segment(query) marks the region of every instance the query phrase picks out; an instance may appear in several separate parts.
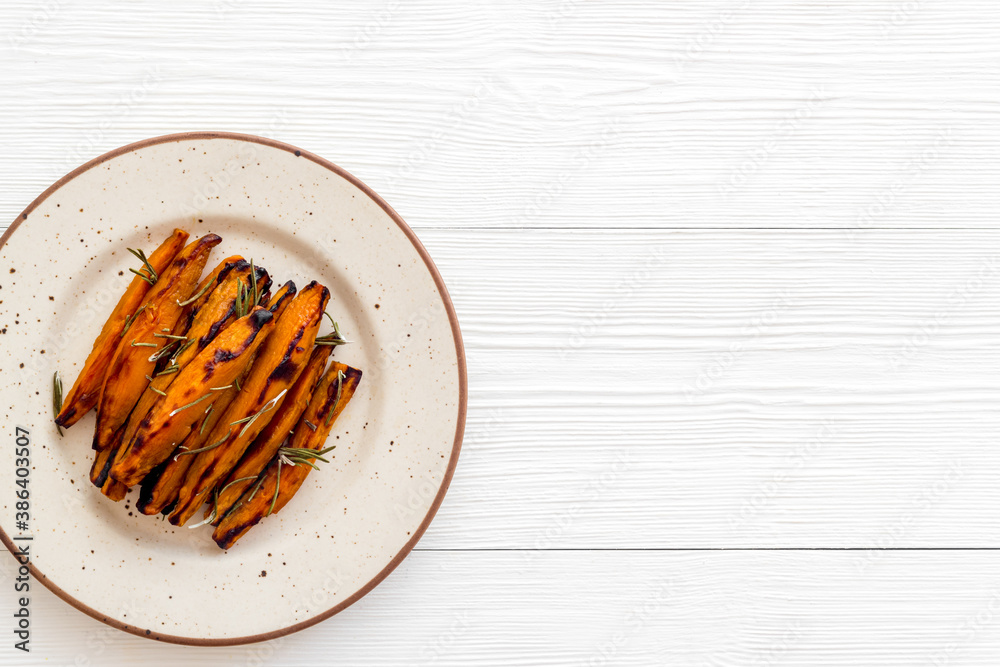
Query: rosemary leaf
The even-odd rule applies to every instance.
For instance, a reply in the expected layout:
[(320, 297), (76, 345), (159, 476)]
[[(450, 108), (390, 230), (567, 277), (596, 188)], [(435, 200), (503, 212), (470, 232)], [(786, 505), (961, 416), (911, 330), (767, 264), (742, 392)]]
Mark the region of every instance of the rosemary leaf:
[[(175, 353), (172, 354), (171, 363), (176, 365), (176, 359), (189, 347), (195, 343), (195, 340), (192, 339), (180, 345)], [(179, 342), (180, 341), (174, 341), (172, 344)]]
[(192, 303), (204, 295), (207, 290), (211, 287), (213, 281), (209, 281), (198, 293), (183, 302), (177, 301), (178, 306), (184, 307)]
[(325, 425), (329, 426), (336, 412), (337, 405), (339, 404), (341, 398), (343, 381), (346, 377), (343, 371), (338, 370), (336, 398), (325, 421)]
[(266, 476), (266, 470), (260, 474), (257, 482), (248, 497), (247, 502), (251, 502), (256, 493), (262, 485), (264, 480)]
[(134, 339), (131, 343), (131, 347), (149, 347), (156, 348), (159, 346), (155, 343), (150, 343), (136, 342)]
[(318, 427), (314, 424), (308, 420), (304, 419), (305, 424), (314, 432), (316, 431)]
[(256, 479), (256, 476), (246, 476), (248, 477), (243, 477), (232, 481), (225, 485), (220, 491), (220, 495), (224, 493), (231, 486), (243, 481), (253, 480)]
[(174, 456), (175, 462), (180, 456), (187, 455), (196, 454), (214, 449), (221, 445), (230, 437), (231, 430), (226, 436), (214, 443), (205, 447), (192, 450), (187, 450), (179, 453)]
[(174, 416), (181, 411), (197, 404), (210, 397), (212, 394), (207, 394), (203, 396), (188, 404), (174, 410), (169, 414), (170, 418)]
[(219, 491), (216, 489), (213, 495), (213, 509), (209, 516), (203, 521), (188, 527), (190, 529), (194, 529), (213, 522), (217, 516)]
[(169, 339), (178, 340), (187, 340), (186, 336), (173, 335), (169, 334), (158, 333), (154, 333), (153, 337)]
[(155, 280), (150, 277), (144, 273), (133, 268), (129, 268), (129, 271), (133, 273), (151, 285), (155, 285)]
[(280, 459), (279, 459), (277, 471), (276, 476), (276, 486), (274, 496), (272, 500), (271, 504), (265, 516), (269, 516), (273, 511), (277, 501), (280, 489), (280, 482), (282, 463)]
[(155, 362), (167, 355), (175, 345), (176, 345), (177, 341), (171, 341), (148, 358), (148, 362)]
[[(145, 267), (149, 272), (149, 276), (143, 276), (152, 285), (158, 280), (158, 276), (155, 270), (149, 262), (144, 252), (140, 249), (138, 250), (127, 248), (128, 251), (142, 261)], [(138, 275), (142, 276), (143, 275), (133, 270)]]
[(130, 316), (126, 320), (121, 333), (120, 334), (120, 338), (124, 337), (126, 332), (134, 321), (137, 316), (144, 310), (145, 310), (148, 304), (145, 304), (138, 309)]
[(251, 257), (250, 264), (250, 274), (249, 279), (252, 292), (252, 298), (250, 301), (250, 308), (257, 306), (259, 303), (261, 295), (257, 283), (256, 270), (253, 259)]
[[(53, 400), (54, 416), (57, 417), (61, 411), (63, 402), (63, 388), (61, 379), (57, 370), (53, 375)], [(64, 434), (62, 428), (57, 423), (57, 430), (62, 438)]]

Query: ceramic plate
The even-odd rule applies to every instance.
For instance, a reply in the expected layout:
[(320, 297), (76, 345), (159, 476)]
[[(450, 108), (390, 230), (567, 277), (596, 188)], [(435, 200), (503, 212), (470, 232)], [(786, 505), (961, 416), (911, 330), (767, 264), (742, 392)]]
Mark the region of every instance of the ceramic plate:
[[(466, 408), (465, 360), (457, 320), (439, 273), (412, 231), (382, 199), (350, 174), (319, 157), (277, 142), (244, 135), (200, 133), (156, 138), (114, 151), (69, 174), (32, 203), (0, 240), (0, 401), (6, 414), (0, 463), (0, 537), (10, 551), (29, 543), (34, 578), (74, 606), (97, 619), (140, 636), (188, 644), (235, 644), (269, 639), (305, 628), (342, 610), (372, 589), (405, 557), (427, 527), (444, 496), (458, 459)], [(312, 474), (284, 512), (264, 520), (227, 552), (211, 541), (209, 526), (190, 530), (135, 511), (136, 489), (121, 503), (110, 502), (89, 481), (93, 412), (60, 437), (52, 422), (52, 375), (58, 369), (69, 389), (102, 325), (138, 265), (125, 247), (152, 249), (176, 226), (196, 237), (211, 231), (224, 237), (209, 265), (237, 252), (267, 268), (276, 283), (320, 281), (332, 291), (329, 309), (352, 344), (335, 349), (334, 358), (363, 370), (362, 384), (327, 442), (338, 445), (330, 464)], [(26, 530), (16, 525), (15, 446), (19, 426), (30, 438), (30, 520)]]

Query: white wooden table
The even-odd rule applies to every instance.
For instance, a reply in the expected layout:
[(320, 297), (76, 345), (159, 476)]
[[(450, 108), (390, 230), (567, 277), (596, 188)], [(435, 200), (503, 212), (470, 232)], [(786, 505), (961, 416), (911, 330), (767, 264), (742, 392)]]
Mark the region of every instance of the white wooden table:
[[(267, 645), (203, 650), (158, 644), (108, 629), (39, 589), (33, 594), (34, 652), (27, 658), (1, 641), (1, 665), (587, 665), (1000, 665), (1000, 187), (1000, 5), (991, 0), (628, 2), (374, 2), (216, 0), (200, 3), (8, 0), (0, 5), (0, 220), (9, 221), (52, 181), (88, 159), (127, 142), (180, 130), (217, 129), (262, 134), (305, 147), (344, 166), (388, 199), (425, 242), (451, 289), (464, 331), (470, 370), (469, 426), (458, 472), (440, 513), (416, 551), (371, 595), (325, 624)], [(14, 598), (9, 578), (0, 583), (0, 616), (8, 617)]]

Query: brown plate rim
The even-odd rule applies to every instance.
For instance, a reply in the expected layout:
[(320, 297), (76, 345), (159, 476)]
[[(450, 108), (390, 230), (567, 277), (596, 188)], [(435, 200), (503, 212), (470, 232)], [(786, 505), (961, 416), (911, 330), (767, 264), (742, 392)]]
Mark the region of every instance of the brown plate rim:
[[(266, 641), (289, 635), (312, 626), (344, 610), (366, 595), (387, 577), (411, 551), (423, 535), (435, 516), (451, 483), (460, 453), (465, 428), (468, 394), (466, 357), (457, 314), (441, 275), (426, 249), (409, 226), (392, 207), (360, 179), (332, 162), (310, 152), (280, 141), (249, 134), (220, 131), (198, 131), (164, 135), (129, 144), (99, 156), (67, 174), (47, 189), (20, 214), (0, 238), (1, 249), (18, 227), (40, 204), (74, 178), (113, 158), (148, 147), (165, 143), (195, 140), (228, 139), (258, 144), (282, 150), (312, 161), (340, 176), (360, 189), (392, 218), (414, 246), (433, 278), (445, 306), (455, 341), (459, 375), (459, 403), (455, 438), (449, 462), (440, 488), (421, 524), (404, 546), (378, 574), (347, 599), (312, 618), (278, 630), (240, 637), (212, 639), (171, 635), (129, 625), (103, 614), (73, 597), (49, 580), (32, 562), (28, 566), (34, 578), (70, 605), (101, 622), (134, 635), (170, 643), (197, 646), (232, 646)], [(18, 548), (0, 525), (0, 540), (12, 554), (17, 554)]]

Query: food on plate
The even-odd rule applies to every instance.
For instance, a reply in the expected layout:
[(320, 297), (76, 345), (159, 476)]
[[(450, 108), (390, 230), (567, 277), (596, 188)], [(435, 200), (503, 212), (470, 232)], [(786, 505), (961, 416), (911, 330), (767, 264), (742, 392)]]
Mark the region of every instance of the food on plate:
[(311, 353), (329, 297), (329, 290), (314, 281), (297, 293), (277, 319), (274, 329), (260, 349), (243, 389), (229, 407), (209, 439), (212, 444), (199, 454), (188, 470), (174, 509), (168, 518), (174, 525), (183, 525), (210, 496), (210, 492), (231, 471), (252, 441), (274, 416), (288, 390), (296, 381)]
[(61, 408), (55, 419), (57, 426), (70, 427), (97, 404), (107, 371), (118, 345), (123, 331), (133, 318), (159, 274), (163, 272), (183, 246), (189, 234), (176, 228), (173, 233), (147, 258), (138, 250), (145, 267), (139, 271), (132, 270), (136, 275), (115, 307), (102, 329), (74, 385), (61, 403)]
[[(330, 359), (336, 346), (346, 343), (327, 309), (330, 291), (315, 280), (300, 290), (290, 280), (271, 294), (272, 280), (265, 269), (239, 255), (229, 256), (201, 278), (213, 250), (223, 239), (211, 233), (187, 244), (189, 233), (177, 229), (150, 255), (129, 249), (143, 263), (103, 327), (86, 362), (64, 402), (58, 372), (53, 380), (55, 423), (68, 428), (96, 406), (97, 412), (90, 479), (111, 500), (123, 500), (131, 486), (141, 486), (136, 508), (144, 514), (165, 513), (173, 524), (183, 525), (208, 501), (204, 522), (217, 525), (213, 538), (224, 550), (230, 547), (265, 516), (282, 508), (333, 447), (323, 448), (336, 420), (357, 389), (362, 371)], [(334, 331), (320, 336), (324, 316), (330, 319)]]
[[(333, 448), (322, 448), (335, 422), (355, 393), (362, 375), (361, 371), (334, 361), (317, 386), (302, 419), (287, 447), (282, 447), (235, 504), (224, 513), (214, 510), (216, 516), (210, 515), (208, 520), (218, 522), (212, 537), (221, 548), (228, 549), (250, 529), (268, 515), (279, 512), (300, 488), (311, 470), (317, 468), (316, 460), (327, 462), (322, 456)], [(234, 484), (242, 478), (237, 478), (227, 484)], [(227, 490), (224, 485), (219, 495)]]

